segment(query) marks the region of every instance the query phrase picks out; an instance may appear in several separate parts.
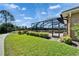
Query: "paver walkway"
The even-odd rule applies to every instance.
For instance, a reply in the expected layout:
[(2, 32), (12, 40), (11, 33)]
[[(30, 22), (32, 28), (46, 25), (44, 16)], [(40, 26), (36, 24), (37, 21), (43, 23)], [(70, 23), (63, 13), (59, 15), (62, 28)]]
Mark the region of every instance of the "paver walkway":
[(0, 56), (4, 56), (4, 40), (8, 34), (4, 34), (0, 35)]
[[(49, 33), (50, 40), (58, 40), (58, 36), (57, 38), (58, 34), (59, 33), (54, 33), (53, 35), (57, 37), (52, 37), (52, 33)], [(61, 38), (63, 35), (63, 33), (61, 33), (60, 36)]]
[(79, 48), (79, 42), (77, 41), (72, 41), (73, 45), (74, 44), (76, 45), (73, 47)]

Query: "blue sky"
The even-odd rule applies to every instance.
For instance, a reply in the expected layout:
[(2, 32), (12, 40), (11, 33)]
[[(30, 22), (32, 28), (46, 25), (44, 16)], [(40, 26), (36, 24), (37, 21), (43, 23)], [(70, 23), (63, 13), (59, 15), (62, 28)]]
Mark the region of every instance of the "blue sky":
[(74, 4), (62, 3), (10, 3), (12, 4), (8, 3), (10, 4), (7, 3), (5, 4), (0, 4), (0, 10), (7, 10), (14, 15), (15, 19), (15, 24), (19, 26), (25, 26), (30, 27), (31, 25), (31, 23), (37, 22), (42, 20), (46, 20), (48, 18), (55, 17), (59, 17), (59, 14), (61, 14), (61, 12), (74, 7), (79, 6), (79, 4), (75, 3)]

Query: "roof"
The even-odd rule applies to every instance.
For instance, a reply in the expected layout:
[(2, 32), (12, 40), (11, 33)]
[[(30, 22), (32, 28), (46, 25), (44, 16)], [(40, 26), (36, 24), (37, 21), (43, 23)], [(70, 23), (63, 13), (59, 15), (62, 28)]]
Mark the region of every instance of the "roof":
[[(37, 22), (34, 23), (46, 22), (54, 20), (58, 20), (59, 22), (64, 24), (63, 18), (62, 20), (61, 17), (55, 17), (53, 18), (49, 18), (49, 19)], [(32, 24), (34, 24), (33, 22)]]
[(72, 8), (62, 12), (61, 14), (63, 15), (63, 17), (69, 16), (67, 15), (70, 13), (72, 14), (79, 13), (79, 6)]
[(77, 7), (71, 8), (62, 12), (63, 13), (69, 11), (76, 9), (78, 9), (79, 7), (78, 5)]

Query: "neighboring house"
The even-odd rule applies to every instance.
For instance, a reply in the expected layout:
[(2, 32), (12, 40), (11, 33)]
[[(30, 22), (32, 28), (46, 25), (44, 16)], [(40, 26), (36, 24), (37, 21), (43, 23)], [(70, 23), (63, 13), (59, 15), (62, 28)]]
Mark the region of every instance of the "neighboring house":
[(79, 22), (79, 7), (75, 7), (75, 8), (70, 9), (63, 12), (61, 14), (64, 18), (65, 22), (67, 25), (67, 34), (70, 36), (72, 36), (72, 32), (73, 32), (71, 28), (72, 28), (73, 24), (78, 24)]

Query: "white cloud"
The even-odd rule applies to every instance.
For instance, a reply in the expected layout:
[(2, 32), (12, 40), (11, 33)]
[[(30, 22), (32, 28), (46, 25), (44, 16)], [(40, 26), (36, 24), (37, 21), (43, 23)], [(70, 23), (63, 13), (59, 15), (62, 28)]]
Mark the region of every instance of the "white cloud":
[(59, 5), (55, 5), (53, 6), (49, 6), (49, 9), (56, 9), (62, 7)]
[(14, 4), (10, 4), (10, 7), (15, 9), (18, 8), (20, 7)]
[(31, 23), (29, 22), (24, 22), (21, 24), (21, 26), (25, 26), (30, 27), (31, 25)]
[(22, 10), (26, 10), (27, 9), (23, 7)]
[(15, 4), (9, 4), (5, 3), (7, 4), (1, 4), (4, 5), (6, 7), (8, 8), (6, 9), (14, 9), (23, 10), (23, 11), (27, 9), (25, 7), (21, 8), (21, 7)]
[(42, 14), (47, 14), (47, 13), (43, 11), (43, 12), (40, 13)]
[(19, 9), (20, 11), (20, 6), (19, 6), (15, 4), (2, 4), (5, 6), (9, 9)]
[(25, 16), (25, 14), (20, 14), (20, 16)]
[(24, 19), (29, 19), (30, 20), (34, 18), (30, 17), (24, 17)]
[(27, 9), (24, 7), (23, 8), (15, 4), (10, 3), (12, 4), (5, 3), (7, 4), (0, 4), (1, 5), (5, 6), (7, 9), (13, 9), (22, 10), (23, 11)]
[(19, 19), (15, 20), (16, 23), (21, 22), (21, 20), (17, 20)]
[(22, 23), (24, 24), (20, 24), (23, 26), (28, 25), (26, 23)]

